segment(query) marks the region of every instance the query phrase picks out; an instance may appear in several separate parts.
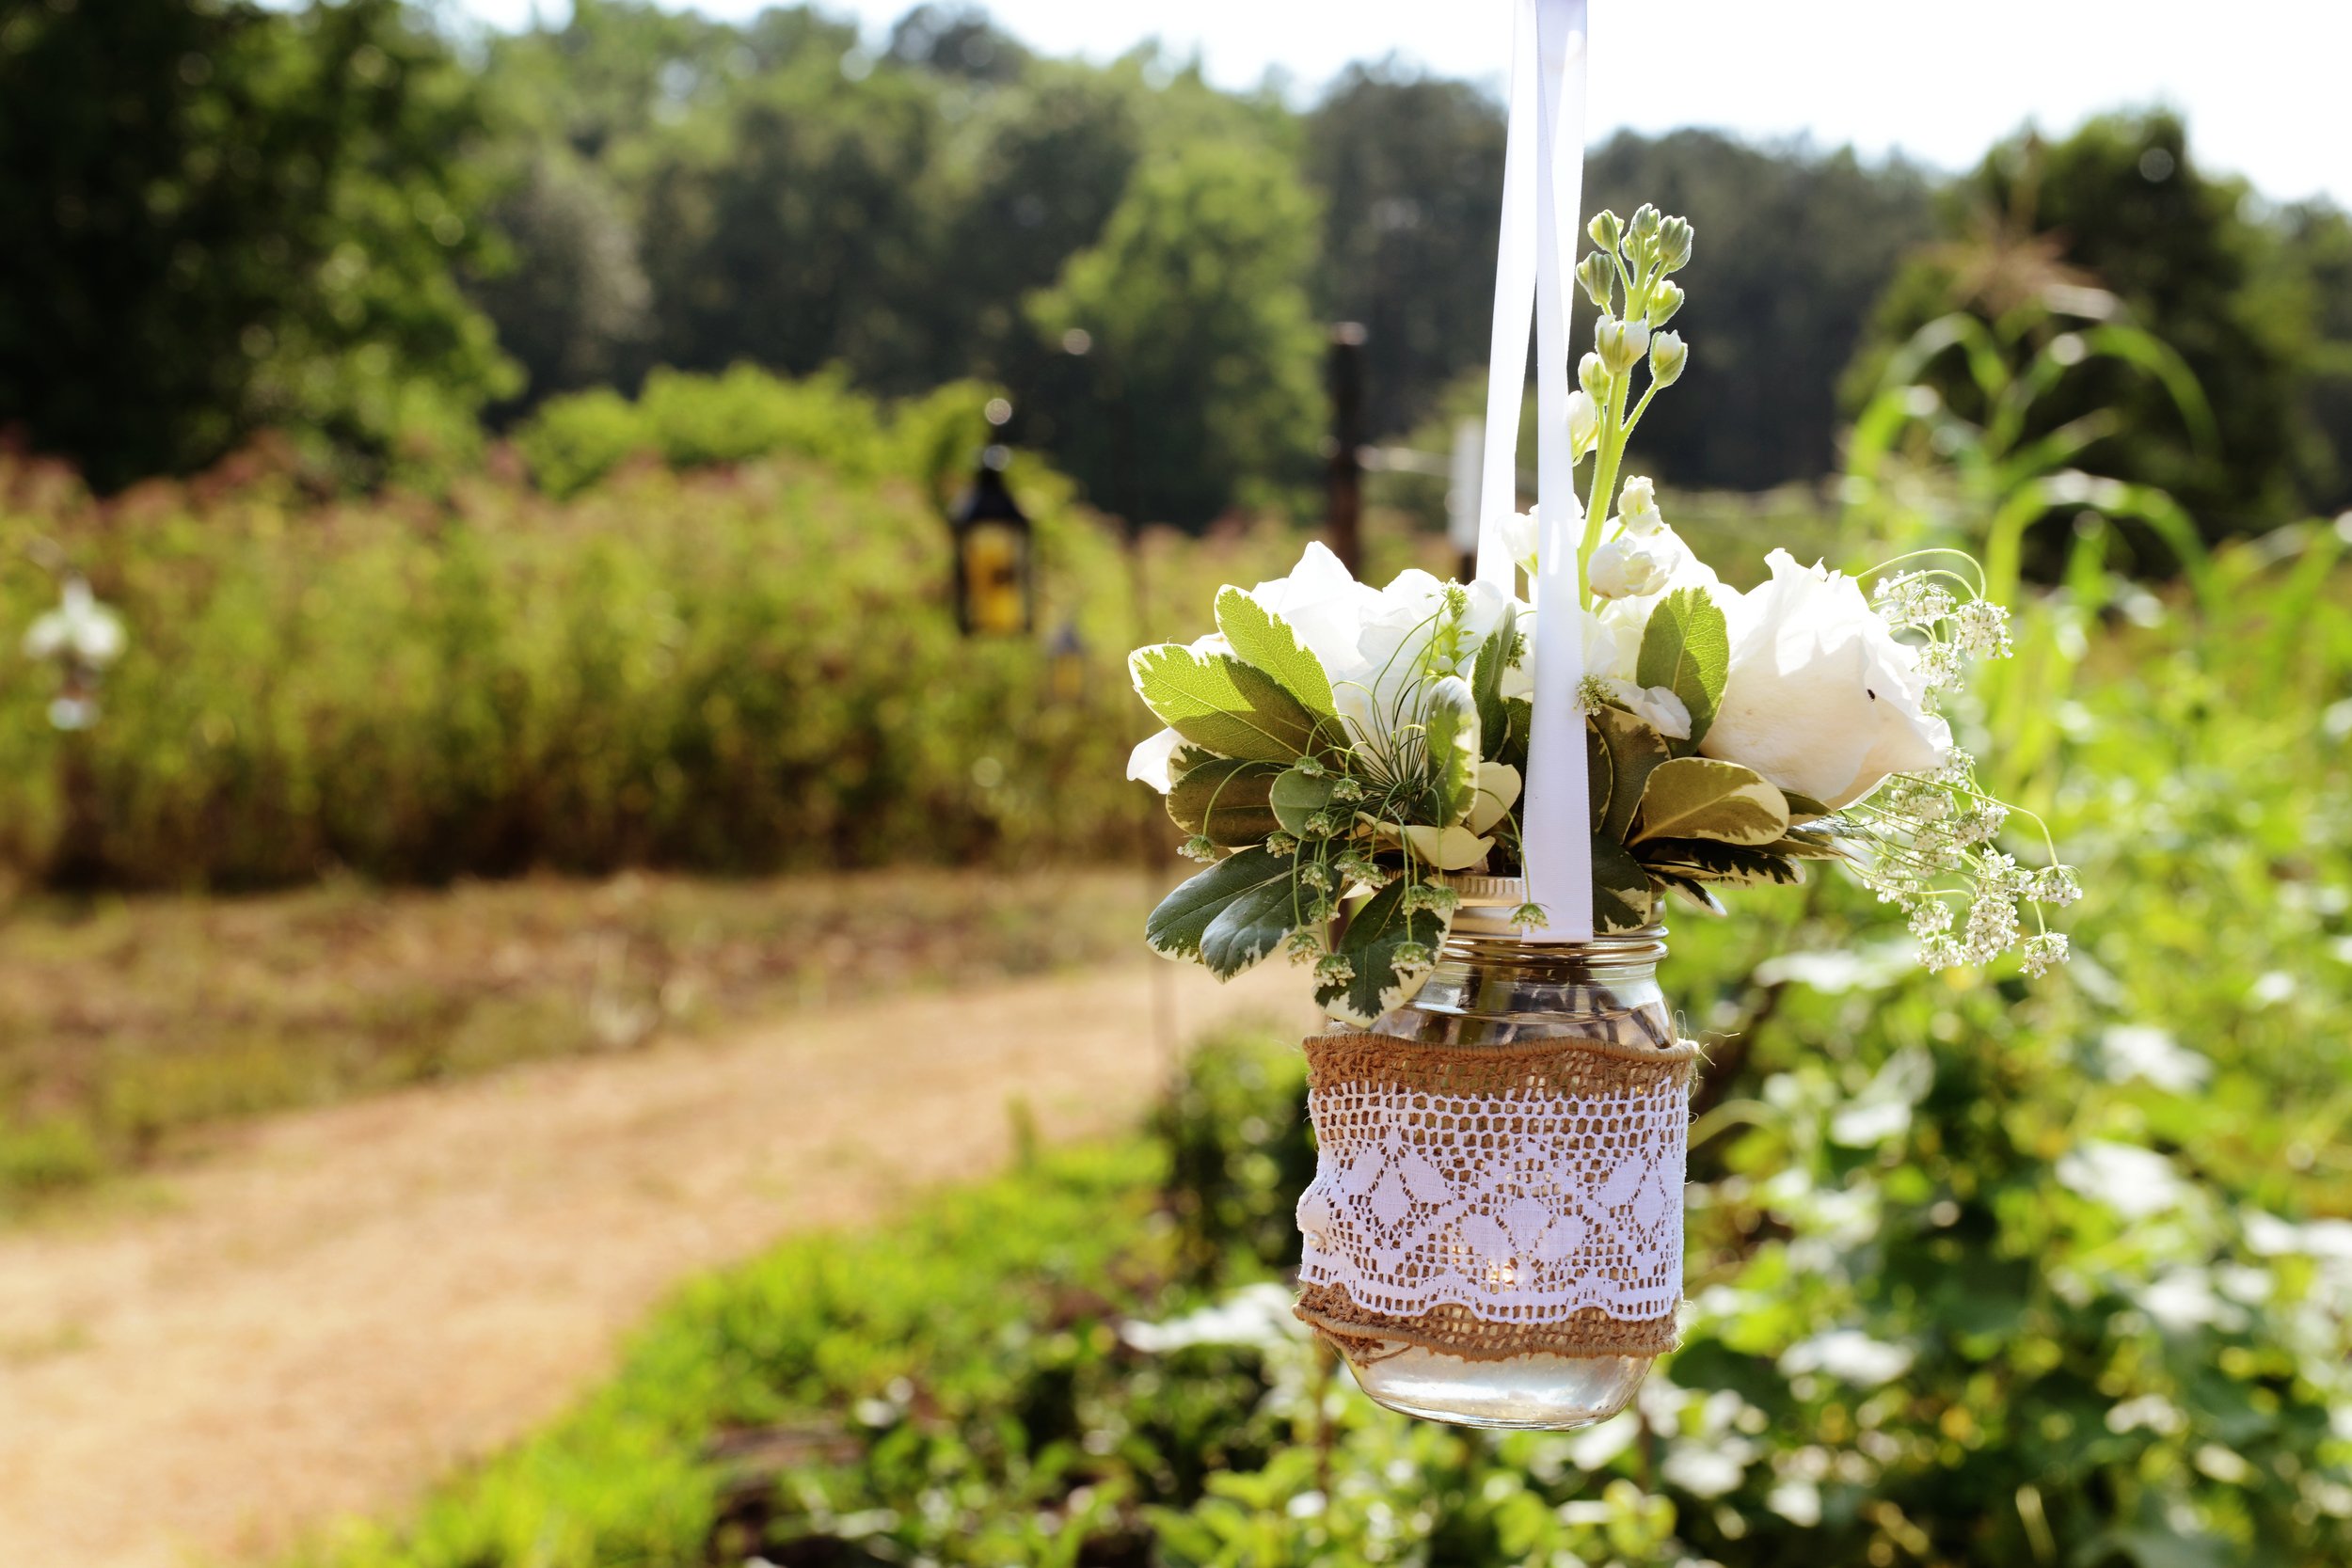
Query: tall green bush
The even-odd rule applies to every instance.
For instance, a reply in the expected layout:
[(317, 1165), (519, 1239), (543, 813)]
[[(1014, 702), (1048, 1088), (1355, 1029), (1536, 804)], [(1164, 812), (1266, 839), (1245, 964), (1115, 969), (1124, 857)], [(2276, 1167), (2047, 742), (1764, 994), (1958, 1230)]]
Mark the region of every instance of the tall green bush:
[[(949, 534), (919, 467), (970, 458), (966, 392), (912, 406), (888, 425), (851, 411), (804, 440), (853, 442), (850, 460), (894, 475), (854, 480), (789, 456), (695, 475), (636, 467), (564, 503), (487, 481), (461, 486), (445, 509), (401, 498), (316, 506), (282, 478), (215, 488), (151, 486), (101, 512), (39, 467), (0, 470), (0, 531), (47, 536), (125, 616), (131, 648), (109, 676), (96, 729), (64, 736), (47, 727), (47, 673), (19, 663), (0, 704), (0, 854), (39, 877), (66, 839), (68, 769), (84, 769), (95, 874), (118, 884), (244, 886), (304, 880), (334, 866), (404, 881), (549, 866), (591, 871), (641, 863), (723, 872), (1101, 853), (1129, 842), (1140, 805), (1121, 781), (1123, 748), (1138, 735), (1119, 658), (1139, 638), (1117, 540), (1049, 472), (1015, 467), (1013, 486), (1037, 514), (1041, 624), (1035, 639), (965, 641), (947, 605)], [(0, 626), (24, 627), (55, 590), (22, 565), (0, 580)], [(1231, 568), (1208, 554), (1164, 585), (1199, 600), (1224, 569), (1250, 581), (1274, 570), (1271, 547)], [(814, 394), (793, 389), (774, 405), (815, 423)], [(700, 450), (721, 451), (736, 431), (721, 423)]]

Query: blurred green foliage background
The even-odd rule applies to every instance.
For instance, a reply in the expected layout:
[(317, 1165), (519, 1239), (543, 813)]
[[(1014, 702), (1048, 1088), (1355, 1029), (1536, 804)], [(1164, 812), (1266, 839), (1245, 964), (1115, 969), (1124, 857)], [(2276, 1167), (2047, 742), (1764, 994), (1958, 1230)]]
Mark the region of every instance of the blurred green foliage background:
[[(339, 0), (282, 12), (238, 0), (115, 0), (10, 8), (0, 37), (0, 420), (109, 492), (154, 473), (199, 470), (268, 428), (300, 440), (335, 483), (439, 484), (549, 397), (606, 386), (632, 395), (656, 367), (717, 373), (742, 360), (796, 379), (834, 367), (863, 390), (898, 398), (969, 377), (1007, 387), (1020, 411), (1015, 432), (1118, 515), (1198, 529), (1234, 504), (1281, 503), (1314, 477), (1323, 428), (1312, 322), (1366, 323), (1371, 434), (1411, 431), (1485, 356), (1502, 140), (1501, 109), (1478, 88), (1381, 63), (1352, 68), (1303, 111), (1266, 92), (1227, 94), (1149, 47), (1104, 66), (1037, 57), (975, 10), (918, 5), (876, 50), (822, 11), (783, 6), (737, 25), (628, 0), (585, 0), (562, 23), (510, 35), (450, 33), (399, 0)], [(1588, 196), (1624, 211), (1649, 199), (1698, 225), (1686, 316), (1694, 369), (1645, 429), (1645, 460), (1670, 484), (1754, 491), (1834, 473), (1837, 434), (1883, 355), (1918, 324), (1956, 306), (1994, 317), (2054, 283), (2111, 291), (2116, 309), (2181, 350), (2222, 417), (2218, 449), (2184, 454), (2147, 404), (2096, 453), (2103, 471), (2176, 490), (2216, 537), (2352, 502), (2352, 221), (2325, 202), (2278, 206), (2196, 160), (2178, 118), (2157, 110), (2103, 119), (2056, 142), (2024, 133), (1958, 180), (1799, 147), (1755, 149), (1705, 131), (1617, 139), (1594, 153)]]
[[(1119, 661), (1136, 641), (1198, 633), (1214, 586), (1276, 576), (1296, 556), (1327, 429), (1322, 322), (1364, 322), (1373, 438), (1438, 454), (1479, 403), (1503, 132), (1480, 90), (1380, 63), (1352, 69), (1310, 106), (1219, 90), (1150, 49), (1102, 66), (1036, 57), (977, 13), (920, 6), (880, 46), (802, 7), (737, 24), (613, 0), (515, 36), (462, 36), (400, 1), (89, 0), (0, 8), (0, 620), (11, 637), (80, 573), (130, 628), (93, 729), (53, 729), (40, 671), (0, 679), (0, 867), (68, 902), (17, 907), (0, 1041), (0, 1198), (91, 1180), (182, 1125), (593, 1044), (565, 996), (439, 1011), (413, 975), (314, 1007), (294, 984), (353, 885), (649, 867), (729, 875), (1112, 860), (1168, 836), (1120, 765), (1143, 728)], [(1851, 567), (1931, 545), (1977, 548), (2018, 607), (2017, 651), (1953, 717), (1996, 791), (2042, 815), (2088, 888), (2064, 978), (1920, 977), (1869, 900), (1835, 881), (1747, 894), (1735, 921), (1677, 927), (1670, 985), (1713, 1053), (1693, 1135), (1692, 1335), (1635, 1417), (1582, 1437), (1477, 1438), (1377, 1416), (1244, 1295), (1288, 1261), (1291, 1199), (1308, 1166), (1295, 1069), (1258, 1050), (1214, 1057), (1171, 1101), (1156, 1141), (1041, 1169), (856, 1243), (817, 1241), (688, 1292), (610, 1390), (402, 1525), (317, 1552), (344, 1564), (1546, 1562), (2328, 1568), (2352, 1550), (2351, 1169), (2342, 1036), (2352, 961), (2352, 578), (2343, 567), (2352, 494), (2352, 219), (2326, 203), (2281, 207), (2200, 162), (2175, 116), (2135, 111), (2005, 143), (1960, 177), (1692, 131), (1597, 149), (1590, 198), (1689, 214), (1692, 369), (1640, 437), (1675, 524), (1736, 580), (1773, 544)], [(1040, 635), (988, 642), (956, 633), (943, 515), (1002, 396), (1040, 552)], [(986, 940), (906, 941), (918, 967), (1091, 956), (1132, 890), (1067, 895), (1074, 949), (995, 883), (939, 899)], [(149, 903), (80, 926), (91, 888), (230, 893), (318, 881), (319, 914), (256, 938), (224, 901), (182, 932)], [(1439, 480), (1375, 475), (1367, 575), (1450, 563)], [(689, 890), (628, 927), (660, 951), (808, 940)], [(108, 986), (226, 1008), (202, 1029), (85, 1003)], [(180, 949), (268, 939), (294, 958), (226, 979)], [(1120, 1325), (1223, 1304), (1184, 1349), (1145, 1352)], [(534, 915), (457, 911), (438, 942), (469, 950)], [(744, 1008), (802, 974), (747, 968)]]

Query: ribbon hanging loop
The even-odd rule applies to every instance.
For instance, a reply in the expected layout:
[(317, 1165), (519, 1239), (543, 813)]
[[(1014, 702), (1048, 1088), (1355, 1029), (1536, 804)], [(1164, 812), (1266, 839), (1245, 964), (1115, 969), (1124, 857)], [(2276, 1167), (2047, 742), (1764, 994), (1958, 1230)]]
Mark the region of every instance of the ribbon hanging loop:
[(1584, 529), (1567, 430), (1569, 328), (1581, 204), (1587, 82), (1588, 0), (1515, 0), (1514, 60), (1493, 326), (1477, 572), (1479, 580), (1509, 589), (1515, 575), (1503, 531), (1516, 509), (1516, 454), (1531, 314), (1536, 336), (1538, 499), (1534, 676), (1536, 697), (1521, 815), (1521, 840), (1529, 898), (1546, 911), (1547, 925), (1527, 933), (1532, 941), (1585, 942), (1594, 938), (1589, 778), (1580, 691), (1586, 674), (1577, 554)]

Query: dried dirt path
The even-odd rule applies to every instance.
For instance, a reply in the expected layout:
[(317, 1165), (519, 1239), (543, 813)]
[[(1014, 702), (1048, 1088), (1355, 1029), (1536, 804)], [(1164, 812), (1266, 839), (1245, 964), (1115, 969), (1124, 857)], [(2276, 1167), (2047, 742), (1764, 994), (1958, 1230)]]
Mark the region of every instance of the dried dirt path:
[(344, 1514), (399, 1509), (446, 1468), (511, 1441), (611, 1365), (619, 1338), (675, 1281), (797, 1229), (881, 1214), (912, 1189), (981, 1174), (1009, 1154), (1011, 1100), (1023, 1099), (1048, 1138), (1101, 1132), (1132, 1119), (1162, 1079), (1150, 1028), (1157, 985), (1184, 1040), (1231, 1017), (1304, 1023), (1297, 973), (1276, 964), (1222, 989), (1198, 972), (1140, 961), (1101, 972), (794, 1018), (708, 1041), (665, 1043), (628, 1056), (564, 1061), (254, 1124), (168, 1180), (168, 1202), (153, 1212), (0, 1235), (0, 1563), (9, 1568), (161, 1568), (265, 1558), (305, 1529)]

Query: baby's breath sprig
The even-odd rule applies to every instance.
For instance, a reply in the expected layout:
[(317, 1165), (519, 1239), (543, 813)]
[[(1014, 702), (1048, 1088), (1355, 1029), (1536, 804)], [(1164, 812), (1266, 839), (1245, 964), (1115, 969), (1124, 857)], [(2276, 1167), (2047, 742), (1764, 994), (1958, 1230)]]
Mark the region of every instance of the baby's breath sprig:
[[(1976, 786), (1973, 758), (1956, 749), (1944, 769), (1933, 775), (1898, 775), (1874, 794), (1840, 814), (1867, 852), (1856, 858), (1858, 874), (1882, 900), (1900, 906), (1920, 946), (1920, 961), (1931, 970), (1990, 964), (2021, 944), (2025, 971), (2037, 977), (2068, 957), (2065, 937), (2047, 931), (2041, 911), (2073, 904), (2082, 894), (2074, 868), (2057, 863), (2055, 847), (2040, 819), (1987, 796)], [(2040, 827), (2052, 863), (2036, 870), (2021, 866), (1994, 842), (2013, 815)], [(2026, 935), (2020, 907), (2032, 905), (2035, 932)]]

